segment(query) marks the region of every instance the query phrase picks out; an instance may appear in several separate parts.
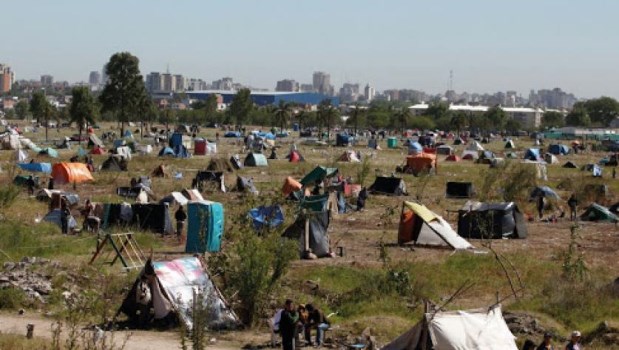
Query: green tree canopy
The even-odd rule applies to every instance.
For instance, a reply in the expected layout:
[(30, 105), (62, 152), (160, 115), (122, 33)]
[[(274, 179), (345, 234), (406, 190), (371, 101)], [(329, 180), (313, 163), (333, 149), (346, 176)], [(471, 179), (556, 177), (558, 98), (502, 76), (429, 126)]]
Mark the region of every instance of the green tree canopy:
[(450, 115), (449, 106), (446, 102), (435, 101), (430, 103), (425, 113), (425, 115), (429, 116), (435, 119), (439, 119)]
[(111, 112), (115, 114), (117, 119), (121, 124), (121, 134), (124, 134), (124, 123), (129, 121), (129, 116), (135, 116), (141, 114), (141, 107), (145, 95), (147, 95), (143, 79), (139, 69), (139, 59), (128, 52), (121, 52), (112, 55), (105, 67), (105, 71), (108, 78), (107, 82), (99, 98), (103, 112)]
[(509, 118), (505, 124), (505, 130), (509, 131), (510, 132), (516, 132), (522, 129), (522, 125), (518, 120), (511, 118)]
[(20, 100), (14, 107), (17, 118), (22, 119), (22, 120), (27, 118), (29, 111), (29, 105), (27, 101), (25, 100)]
[(435, 121), (431, 118), (427, 116), (414, 116), (409, 119), (409, 123), (408, 125), (412, 128), (422, 130), (431, 130), (435, 129), (436, 125)]
[(48, 133), (49, 121), (52, 117), (54, 112), (53, 108), (46, 98), (44, 92), (40, 91), (34, 93), (30, 102), (30, 110), (34, 117), (36, 117), (38, 122), (41, 123), (41, 119), (45, 120), (44, 121), (45, 133), (46, 141), (48, 141)]
[(397, 124), (400, 128), (402, 133), (404, 132), (407, 127), (412, 116), (410, 109), (408, 107), (404, 107), (395, 111), (393, 115), (396, 126)]
[(340, 115), (339, 110), (332, 106), (330, 99), (325, 99), (319, 104), (318, 109), (318, 117), (321, 125), (325, 125), (327, 128), (327, 139), (331, 138), (330, 137), (330, 132), (331, 128), (336, 121), (336, 120)]
[(279, 126), (282, 132), (284, 131), (290, 119), (292, 112), (291, 105), (282, 100), (280, 100), (277, 108), (273, 111), (273, 115), (275, 124)]
[(79, 131), (79, 142), (81, 145), (81, 137), (83, 130), (85, 124), (94, 124), (99, 112), (98, 106), (88, 87), (74, 87), (72, 90), (72, 100), (69, 109), (70, 122), (76, 123)]
[(245, 88), (239, 90), (234, 97), (230, 105), (228, 110), (230, 115), (236, 122), (238, 127), (242, 127), (247, 120), (250, 114), (254, 107), (253, 103), (250, 96), (251, 92), (249, 89)]
[(488, 109), (484, 114), (484, 116), (489, 122), (491, 127), (495, 130), (503, 130), (505, 127), (508, 118), (506, 113), (498, 106), (494, 107)]
[(347, 121), (346, 120), (347, 125), (351, 125), (354, 127), (354, 131), (355, 135), (357, 134), (359, 125), (364, 123), (364, 118), (366, 113), (366, 109), (361, 107), (359, 104), (355, 104), (354, 106), (349, 109), (349, 117)]
[(466, 112), (462, 111), (457, 111), (459, 112), (454, 113), (450, 120), (449, 124), (449, 128), (441, 130), (456, 130), (459, 136), (461, 130), (466, 129), (468, 122), (468, 118)]
[(566, 125), (571, 126), (591, 126), (591, 120), (587, 110), (584, 106), (580, 105), (576, 105), (570, 113), (566, 116), (565, 121)]
[(209, 94), (207, 98), (204, 102), (203, 108), (205, 120), (208, 122), (216, 122), (217, 116), (217, 107), (218, 105), (217, 100), (217, 96), (214, 94)]
[(587, 111), (591, 121), (605, 127), (610, 125), (610, 124), (615, 118), (619, 117), (619, 102), (613, 98), (607, 97), (600, 97), (600, 98), (588, 100), (589, 101), (584, 102), (584, 107)]
[(543, 114), (542, 119), (542, 128), (559, 128), (564, 126), (565, 124), (565, 120), (563, 114), (559, 112), (553, 111), (548, 111)]

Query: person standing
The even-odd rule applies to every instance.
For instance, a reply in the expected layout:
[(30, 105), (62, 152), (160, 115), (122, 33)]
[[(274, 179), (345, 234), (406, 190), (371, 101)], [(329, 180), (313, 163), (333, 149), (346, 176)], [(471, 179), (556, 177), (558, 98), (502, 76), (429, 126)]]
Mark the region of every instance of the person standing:
[(25, 183), (28, 189), (28, 193), (30, 196), (34, 195), (34, 192), (36, 185), (34, 178), (31, 174), (26, 181)]
[(62, 234), (68, 234), (69, 228), (69, 219), (71, 215), (70, 211), (68, 207), (67, 202), (63, 197), (61, 200), (61, 210), (60, 214), (61, 228)]
[(574, 193), (572, 193), (572, 194), (568, 200), (568, 205), (570, 209), (570, 219), (571, 221), (575, 221), (577, 217), (576, 213), (577, 209), (578, 201)]
[(540, 221), (541, 220), (543, 216), (543, 213), (545, 205), (545, 200), (543, 195), (539, 195), (537, 201), (537, 208)]
[(299, 314), (295, 308), (292, 300), (288, 299), (285, 303), (284, 310), (282, 311), (281, 318), (279, 325), (280, 331), (282, 338), (282, 346), (283, 350), (295, 350), (295, 339), (297, 331), (297, 324), (299, 320)]
[(570, 341), (568, 343), (565, 348), (565, 350), (583, 350), (583, 349), (580, 343), (581, 335), (580, 331), (575, 330), (577, 331), (572, 332)]
[(184, 224), (187, 218), (187, 214), (186, 214), (182, 205), (179, 205), (179, 209), (175, 212), (175, 219), (177, 224), (176, 227), (177, 227), (176, 234), (179, 239), (181, 238), (184, 228)]
[(556, 350), (554, 346), (553, 344), (552, 346), (552, 334), (548, 332), (547, 331), (544, 335), (544, 339), (542, 343), (538, 346), (536, 350)]

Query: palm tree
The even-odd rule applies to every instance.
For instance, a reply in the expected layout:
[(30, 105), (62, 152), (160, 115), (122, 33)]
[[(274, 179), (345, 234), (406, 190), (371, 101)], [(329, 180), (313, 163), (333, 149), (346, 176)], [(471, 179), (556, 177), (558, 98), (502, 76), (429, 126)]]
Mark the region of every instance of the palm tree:
[[(320, 125), (326, 124), (327, 128), (327, 140), (329, 140), (330, 136), (331, 125), (339, 115), (339, 110), (332, 106), (330, 100), (325, 100), (318, 106), (318, 112), (319, 120), (321, 121)], [(322, 132), (321, 135), (322, 138)]]
[(275, 123), (280, 126), (282, 132), (284, 131), (292, 113), (292, 110), (289, 104), (282, 100), (280, 100), (278, 108), (274, 110), (273, 114)]
[(98, 112), (98, 108), (94, 99), (90, 92), (89, 88), (85, 87), (74, 87), (72, 91), (72, 100), (69, 109), (70, 121), (78, 126), (79, 134), (79, 139), (78, 143), (81, 147), (82, 132), (85, 124), (94, 124), (96, 116)]
[(354, 131), (355, 137), (357, 134), (359, 121), (365, 114), (365, 109), (362, 109), (359, 104), (355, 104), (354, 108), (350, 110), (350, 119), (354, 126)]

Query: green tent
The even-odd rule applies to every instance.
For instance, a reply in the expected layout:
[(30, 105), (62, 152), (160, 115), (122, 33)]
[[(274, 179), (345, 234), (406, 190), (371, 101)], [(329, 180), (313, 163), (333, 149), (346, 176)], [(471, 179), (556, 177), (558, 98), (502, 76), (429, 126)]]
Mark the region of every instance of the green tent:
[(321, 166), (318, 166), (305, 176), (300, 182), (304, 186), (311, 185), (324, 180), (326, 178), (332, 177), (338, 173), (338, 168), (329, 168)]
[(261, 166), (268, 166), (268, 162), (266, 156), (265, 158), (264, 154), (258, 153), (253, 153), (253, 152), (248, 154), (244, 161), (244, 166), (256, 167)]
[(598, 204), (592, 203), (581, 216), (581, 220), (588, 221), (600, 221), (615, 222), (619, 222), (619, 218), (614, 214), (607, 208)]

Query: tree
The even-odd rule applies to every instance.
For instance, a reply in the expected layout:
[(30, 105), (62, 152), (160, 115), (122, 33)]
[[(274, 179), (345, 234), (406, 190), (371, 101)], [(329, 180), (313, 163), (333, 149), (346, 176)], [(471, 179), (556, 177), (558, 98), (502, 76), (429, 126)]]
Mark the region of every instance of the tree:
[(429, 117), (425, 116), (414, 116), (416, 117), (412, 117), (409, 121), (409, 126), (416, 129), (423, 130), (433, 130), (436, 126), (436, 125), (433, 119)]
[(79, 143), (81, 146), (81, 138), (83, 130), (85, 124), (94, 124), (98, 113), (98, 106), (88, 87), (74, 87), (72, 90), (72, 100), (69, 109), (69, 114), (71, 123), (76, 123), (79, 131)]
[(571, 126), (588, 126), (592, 123), (587, 110), (584, 106), (577, 104), (570, 113), (566, 116), (565, 121), (566, 125)]
[(395, 120), (398, 126), (399, 124), (401, 131), (402, 135), (403, 134), (409, 121), (412, 116), (412, 115), (409, 108), (405, 107), (398, 109), (394, 114)]
[(516, 132), (522, 129), (522, 125), (518, 120), (511, 118), (505, 123), (505, 129), (509, 132)]
[(284, 101), (280, 99), (279, 106), (273, 111), (273, 115), (275, 123), (280, 126), (282, 132), (283, 132), (291, 116), (292, 112), (290, 105)]
[(48, 134), (49, 120), (53, 114), (53, 109), (50, 103), (48, 102), (44, 92), (40, 91), (33, 94), (32, 98), (30, 101), (30, 110), (32, 114), (36, 117), (38, 122), (40, 123), (42, 117), (44, 121), (45, 132), (45, 136), (46, 142), (48, 141)]
[(350, 108), (350, 116), (348, 120), (347, 119), (347, 124), (349, 123), (353, 125), (354, 127), (354, 132), (356, 136), (358, 131), (358, 126), (361, 120), (365, 115), (366, 110), (359, 105), (360, 104), (355, 104), (354, 108)]
[(218, 107), (217, 96), (214, 94), (210, 94), (204, 102), (204, 108), (203, 106), (205, 120), (211, 122), (215, 122), (215, 120), (217, 112), (217, 105)]
[(20, 100), (15, 106), (15, 111), (17, 118), (23, 120), (27, 118), (29, 110), (29, 106), (27, 101), (25, 100)]
[(127, 52), (121, 52), (112, 55), (105, 67), (105, 71), (108, 78), (107, 82), (99, 98), (103, 112), (111, 112), (115, 114), (117, 119), (121, 124), (121, 135), (124, 134), (124, 123), (129, 121), (129, 115), (138, 115), (143, 97), (147, 94), (142, 76), (139, 69), (139, 59)]
[(564, 126), (565, 122), (563, 114), (559, 112), (552, 111), (548, 111), (543, 114), (542, 119), (542, 128), (546, 129), (547, 128), (559, 128)]
[(143, 94), (139, 98), (137, 109), (137, 113), (140, 118), (141, 123), (140, 124), (140, 131), (141, 139), (143, 139), (144, 127), (145, 122), (149, 122), (155, 119), (157, 112), (156, 108), (153, 102), (144, 89)]
[(451, 117), (449, 130), (451, 130), (455, 129), (457, 131), (458, 137), (460, 134), (462, 129), (465, 129), (467, 125), (467, 117), (466, 112), (462, 111), (458, 111)]
[(229, 113), (231, 117), (235, 119), (238, 127), (241, 128), (246, 121), (248, 117), (253, 109), (253, 103), (250, 96), (251, 92), (249, 89), (245, 88), (238, 91), (234, 97), (229, 107)]
[(439, 119), (449, 115), (450, 113), (449, 109), (449, 105), (446, 103), (438, 101), (431, 102), (427, 109), (425, 114), (435, 119)]
[[(331, 101), (329, 99), (325, 99), (319, 104), (318, 109), (318, 115), (320, 122), (321, 120), (321, 125), (327, 125), (327, 140), (329, 140), (331, 127), (337, 117), (339, 117), (339, 112), (336, 108), (331, 105)], [(320, 136), (322, 139), (322, 132)]]
[(484, 117), (487, 119), (491, 126), (495, 130), (503, 130), (507, 121), (507, 115), (499, 106), (490, 108), (484, 113)]
[(591, 122), (600, 124), (600, 125), (605, 127), (610, 125), (610, 124), (615, 118), (619, 117), (619, 102), (613, 98), (607, 97), (600, 97), (600, 98), (589, 100), (584, 102), (584, 106), (587, 111), (590, 118)]

